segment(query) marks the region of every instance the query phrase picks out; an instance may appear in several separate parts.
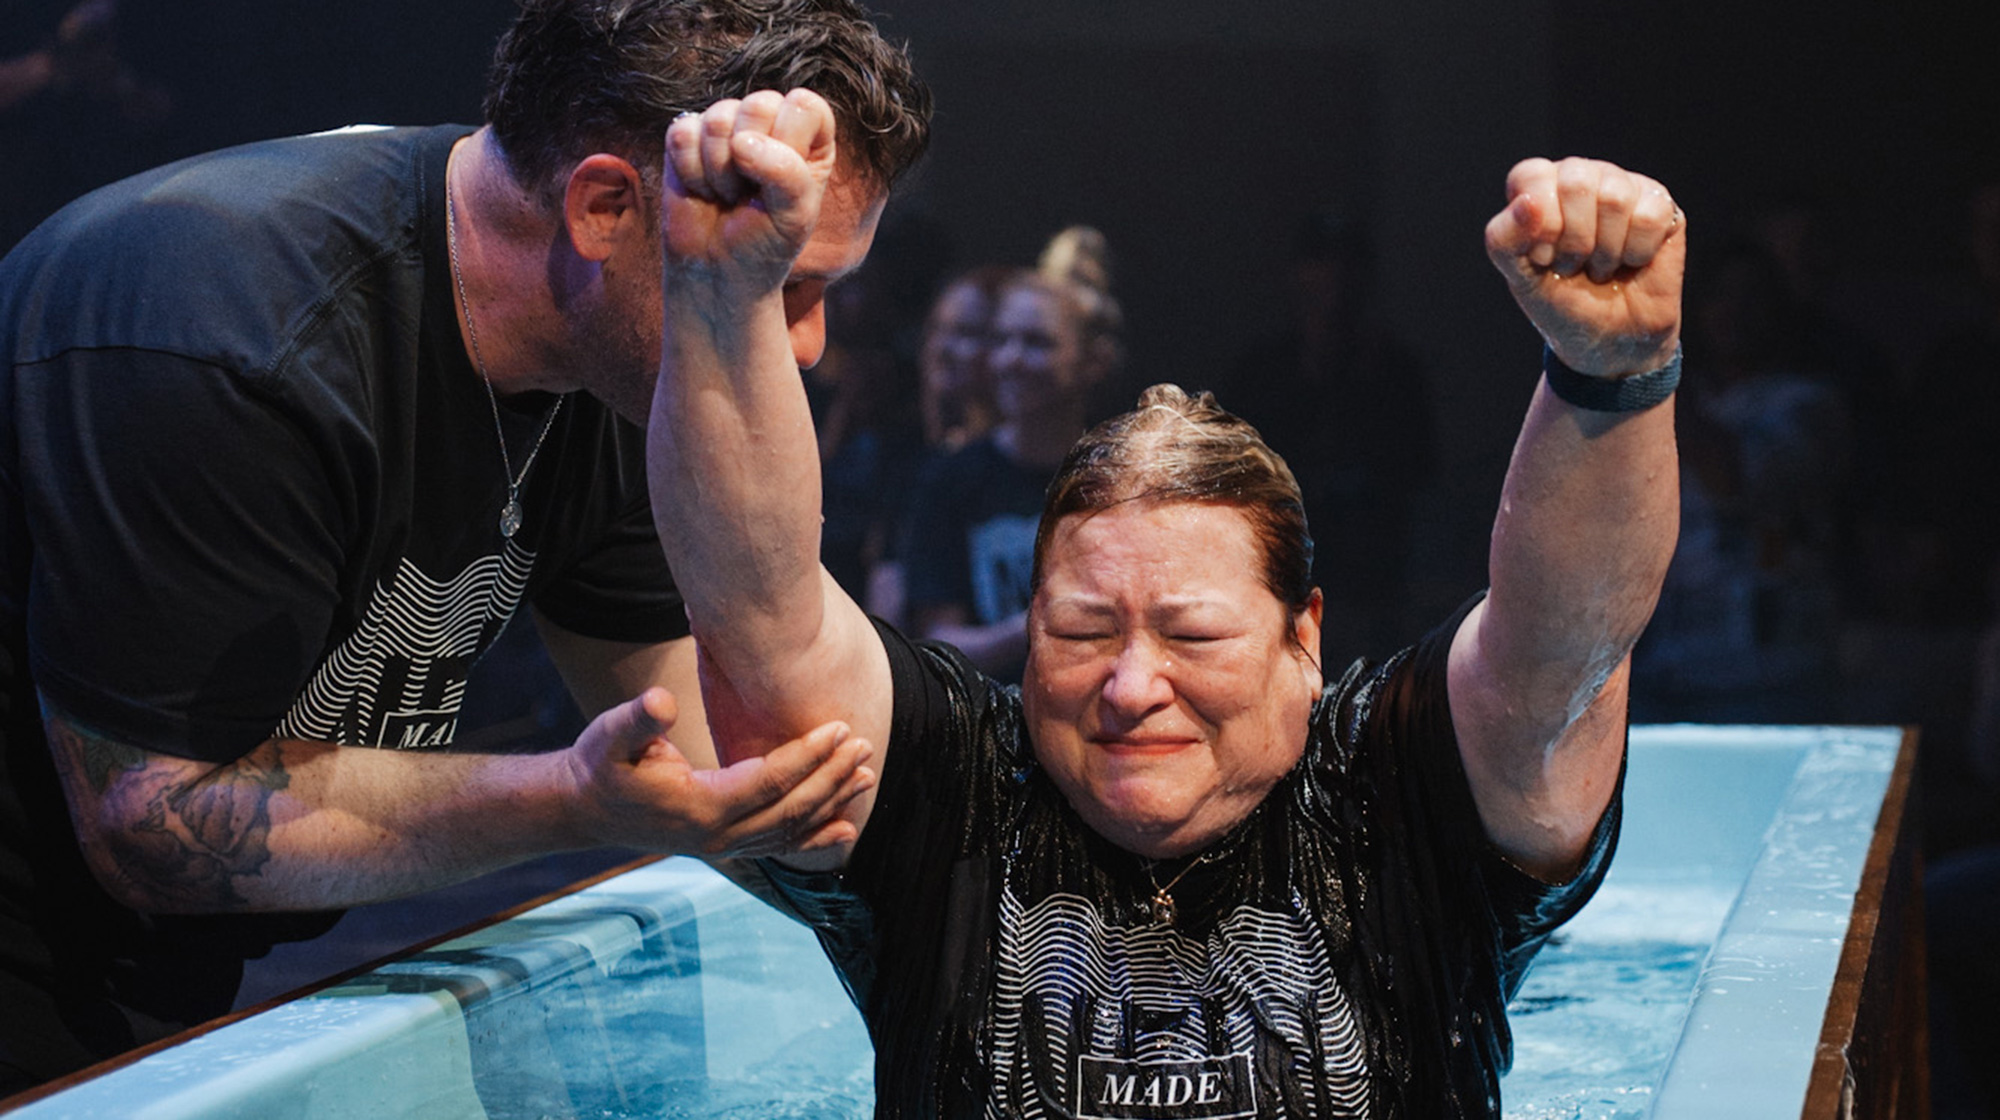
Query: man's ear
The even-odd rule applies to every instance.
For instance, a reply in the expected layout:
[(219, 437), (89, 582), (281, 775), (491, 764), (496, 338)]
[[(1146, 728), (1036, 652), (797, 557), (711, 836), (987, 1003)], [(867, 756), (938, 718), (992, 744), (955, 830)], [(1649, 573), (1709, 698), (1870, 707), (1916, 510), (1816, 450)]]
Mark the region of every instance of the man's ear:
[(1307, 604), (1293, 617), (1294, 639), (1303, 655), (1304, 667), (1315, 694), (1324, 687), (1324, 669), (1320, 662), (1321, 654), (1320, 641), (1323, 621), (1324, 599), (1321, 590), (1315, 586), (1311, 591)]
[(576, 252), (587, 260), (605, 261), (616, 247), (635, 234), (647, 237), (646, 204), (639, 173), (629, 161), (609, 153), (596, 153), (581, 160), (568, 177), (564, 198), (564, 219), (569, 238)]

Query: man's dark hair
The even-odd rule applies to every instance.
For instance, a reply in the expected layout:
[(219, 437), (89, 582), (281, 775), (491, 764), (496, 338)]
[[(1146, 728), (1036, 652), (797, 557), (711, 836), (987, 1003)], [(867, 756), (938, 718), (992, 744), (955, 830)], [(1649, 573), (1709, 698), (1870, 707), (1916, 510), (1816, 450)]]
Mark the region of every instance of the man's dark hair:
[(593, 152), (611, 152), (629, 159), (656, 185), (663, 153), (664, 131), (678, 114), (763, 89), (809, 88), (829, 101), (836, 116), (842, 159), (884, 189), (917, 161), (928, 142), (931, 94), (914, 74), (904, 49), (883, 39), (864, 8), (850, 0), (523, 0), (515, 22), (498, 43), (483, 109), (517, 182), (552, 203), (574, 164)]

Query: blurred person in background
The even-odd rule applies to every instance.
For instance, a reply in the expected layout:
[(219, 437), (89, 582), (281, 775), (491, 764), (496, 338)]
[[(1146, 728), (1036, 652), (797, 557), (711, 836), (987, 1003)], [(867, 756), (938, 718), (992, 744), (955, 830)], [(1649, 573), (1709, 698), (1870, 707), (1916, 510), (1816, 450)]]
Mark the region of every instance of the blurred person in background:
[(986, 340), (985, 366), (991, 382), (997, 422), (991, 431), (940, 462), (913, 496), (904, 556), (907, 616), (917, 634), (956, 645), (982, 669), (1004, 680), (1018, 680), (1026, 650), (1025, 615), (1036, 528), (1047, 483), (1069, 448), (1085, 430), (1091, 393), (1121, 360), (1121, 314), (1109, 291), (1108, 251), (1098, 231), (1072, 228), (1053, 238), (1040, 269), (1019, 271), (999, 284)]
[(887, 548), (869, 573), (864, 600), (870, 612), (898, 626), (908, 624), (906, 558), (916, 497), (924, 492), (941, 464), (968, 444), (984, 437), (995, 424), (995, 409), (986, 356), (991, 320), (998, 295), (1015, 271), (1007, 266), (985, 265), (957, 274), (939, 290), (925, 315), (917, 349), (917, 396), (922, 438), (908, 488), (895, 496), (894, 518)]
[(1003, 266), (989, 264), (959, 275), (941, 290), (927, 317), (920, 353), (921, 401), (924, 440), (928, 454), (944, 457), (987, 435), (997, 422), (987, 358), (994, 307), (1013, 270)]

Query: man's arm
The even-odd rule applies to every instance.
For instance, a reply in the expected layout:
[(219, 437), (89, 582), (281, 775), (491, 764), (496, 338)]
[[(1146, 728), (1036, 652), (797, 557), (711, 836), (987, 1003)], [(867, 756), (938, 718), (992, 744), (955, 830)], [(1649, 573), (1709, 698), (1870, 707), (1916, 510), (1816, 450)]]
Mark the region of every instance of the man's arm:
[[(719, 755), (724, 761), (755, 756), (808, 727), (839, 719), (883, 753), (892, 708), (887, 657), (869, 620), (819, 565), (821, 486), (813, 426), (788, 331), (785, 290), (834, 190), (864, 192), (838, 201), (872, 215), (872, 188), (837, 179), (833, 113), (818, 95), (799, 90), (724, 101), (669, 128), (663, 192), (664, 332), (661, 369), (648, 430), (648, 475), (658, 529), (699, 641), (707, 712)], [(849, 811), (858, 826), (872, 803), (865, 793)]]
[(469, 878), (538, 854), (598, 846), (706, 854), (768, 854), (850, 841), (854, 826), (833, 818), (842, 805), (873, 780), (860, 765), (868, 749), (839, 725), (824, 726), (757, 759), (720, 771), (693, 768), (667, 740), (676, 709), (670, 693), (654, 689), (603, 714), (567, 750), (529, 755), (469, 755), (362, 748), (289, 740), (267, 741), (235, 761), (219, 765), (148, 751), (103, 735), (44, 701), (48, 738), (82, 850), (95, 876), (118, 901), (144, 912), (201, 913), (342, 907), (398, 897)]
[[(1671, 399), (1637, 412), (1589, 411), (1563, 401), (1543, 381), (1535, 393), (1508, 471), (1489, 554), (1490, 593), (1459, 628), (1451, 652), (1448, 689), (1462, 756), (1486, 830), (1503, 852), (1530, 872), (1555, 880), (1572, 874), (1615, 787), (1625, 738), (1629, 655), (1653, 609), (1678, 533), (1678, 479)], [(1653, 181), (1596, 160), (1524, 161), (1508, 176), (1508, 205), (1487, 227), (1488, 251), (1522, 307), (1564, 364), (1588, 376), (1616, 379), (1661, 368), (1678, 352), (1685, 224), (1663, 187)]]

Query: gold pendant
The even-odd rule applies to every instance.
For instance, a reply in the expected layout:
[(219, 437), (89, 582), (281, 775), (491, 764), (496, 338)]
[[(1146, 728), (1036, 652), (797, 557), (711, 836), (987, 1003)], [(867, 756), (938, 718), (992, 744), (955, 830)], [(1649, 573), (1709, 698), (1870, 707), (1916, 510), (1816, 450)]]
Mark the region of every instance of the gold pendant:
[(1176, 920), (1177, 912), (1175, 902), (1165, 890), (1158, 890), (1150, 901), (1151, 912), (1156, 923), (1165, 926), (1172, 926)]

